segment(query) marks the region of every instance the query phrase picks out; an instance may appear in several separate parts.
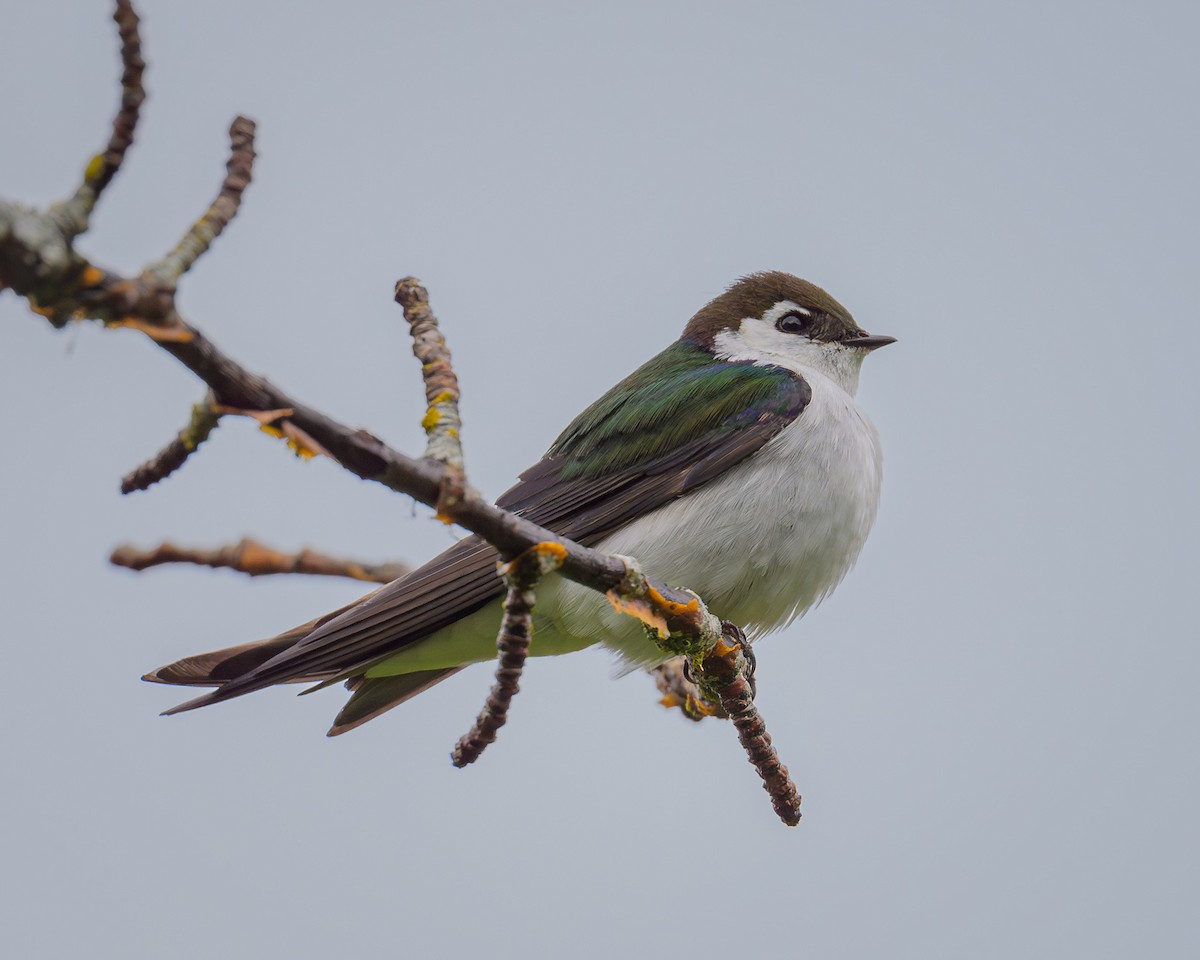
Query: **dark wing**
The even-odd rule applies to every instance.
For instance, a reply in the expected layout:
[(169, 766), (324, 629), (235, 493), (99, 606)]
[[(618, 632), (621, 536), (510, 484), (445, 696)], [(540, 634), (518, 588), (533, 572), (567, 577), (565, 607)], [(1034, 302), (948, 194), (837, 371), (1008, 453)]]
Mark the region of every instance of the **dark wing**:
[[(807, 383), (786, 369), (718, 361), (692, 344), (681, 340), (648, 363), (582, 413), (555, 443), (545, 457), (496, 503), (564, 536), (590, 546), (622, 526), (722, 474), (767, 443), (802, 412), (812, 395)], [(474, 612), (501, 593), (496, 550), (472, 535), (413, 572), (384, 587), (332, 619), (324, 620), (306, 636), (205, 696), (167, 712), (179, 712), (298, 678), (351, 676), (404, 647)]]

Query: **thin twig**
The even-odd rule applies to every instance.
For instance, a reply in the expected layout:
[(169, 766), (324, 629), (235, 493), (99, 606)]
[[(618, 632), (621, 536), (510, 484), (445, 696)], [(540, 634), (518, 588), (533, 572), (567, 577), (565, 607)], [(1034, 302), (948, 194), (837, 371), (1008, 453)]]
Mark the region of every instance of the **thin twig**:
[(217, 196), (203, 216), (193, 224), (170, 253), (147, 269), (165, 285), (171, 285), (188, 271), (237, 214), (244, 190), (251, 181), (253, 164), (255, 158), (254, 141), (256, 126), (253, 120), (239, 115), (233, 122), (229, 131), (231, 150), (226, 167), (227, 172)]
[(214, 399), (211, 391), (203, 401), (193, 406), (189, 422), (155, 457), (141, 465), (122, 479), (120, 491), (124, 494), (144, 490), (165, 478), (181, 467), (188, 457), (204, 442), (219, 423), (220, 416), (214, 409)]
[(142, 57), (138, 15), (129, 0), (117, 0), (113, 16), (121, 42), (122, 92), (120, 107), (114, 118), (110, 138), (103, 152), (94, 156), (87, 166), (83, 181), (70, 199), (54, 208), (53, 213), (68, 238), (74, 238), (87, 230), (91, 213), (100, 196), (120, 168), (127, 150), (133, 141), (141, 108), (146, 96), (143, 81), (145, 63)]
[(426, 456), (444, 463), (463, 466), (463, 456), (460, 436), (461, 422), (457, 406), (460, 396), (458, 380), (452, 365), (451, 354), (430, 307), (428, 291), (412, 276), (399, 280), (395, 286), (395, 301), (401, 305), (413, 339), (413, 354), (421, 362), (428, 409), (422, 422), (427, 434)]
[(500, 569), (507, 587), (501, 624), (497, 639), (499, 657), (493, 686), (483, 708), (470, 731), (459, 740), (452, 753), (453, 765), (460, 768), (474, 762), (496, 738), (499, 730), (505, 724), (511, 700), (519, 690), (519, 682), (532, 637), (532, 613), (535, 602), (535, 588), (542, 577), (560, 566), (566, 553), (558, 543), (547, 542), (534, 546)]
[[(696, 656), (713, 646), (720, 637), (719, 624), (696, 595), (647, 579), (634, 559), (604, 554), (585, 547), (491, 504), (468, 487), (450, 503), (444, 496), (449, 466), (426, 457), (411, 459), (365, 431), (353, 429), (292, 398), (261, 376), (252, 374), (172, 311), (168, 336), (157, 326), (159, 305), (151, 296), (127, 292), (139, 283), (87, 265), (85, 274), (97, 277), (95, 285), (81, 292), (70, 278), (47, 270), (22, 273), (11, 268), (10, 255), (36, 261), (38, 251), (24, 246), (22, 232), (9, 233), (7, 246), (0, 230), (0, 273), (18, 293), (27, 293), (11, 278), (32, 276), (50, 290), (50, 301), (58, 304), (54, 316), (83, 315), (111, 319), (111, 302), (118, 301), (132, 313), (139, 309), (149, 312), (153, 319), (127, 324), (148, 333), (158, 346), (178, 359), (210, 387), (223, 406), (245, 412), (266, 411), (284, 436), (292, 425), (348, 470), (443, 511), (451, 520), (487, 540), (502, 557), (511, 558), (540, 543), (555, 542), (564, 552), (561, 573), (569, 579), (606, 594), (615, 607), (642, 620), (653, 630), (666, 654)], [(22, 214), (44, 227), (44, 216), (25, 210)], [(171, 303), (172, 291), (159, 291)]]
[(250, 538), (245, 538), (235, 544), (212, 549), (182, 547), (166, 542), (148, 550), (123, 545), (115, 549), (110, 557), (111, 564), (139, 572), (163, 564), (182, 563), (218, 568), (226, 568), (252, 576), (287, 574), (298, 574), (342, 577), (367, 582), (388, 583), (406, 574), (412, 568), (402, 563), (373, 564), (333, 557), (307, 549), (294, 553), (280, 552)]
[[(73, 240), (85, 226), (96, 196), (115, 172), (131, 139), (141, 99), (141, 64), (135, 18), (127, 0), (118, 0), (117, 20), (123, 41), (123, 98), (108, 152), (90, 164), (85, 184), (67, 204), (47, 213), (0, 201), (0, 282), (28, 299), (33, 310), (60, 329), (72, 320), (89, 318), (142, 331), (210, 387), (219, 405), (254, 416), (269, 412), (272, 428), (307, 451), (325, 452), (347, 470), (437, 508), (441, 516), (481, 536), (504, 558), (513, 558), (542, 543), (561, 553), (561, 573), (571, 580), (605, 593), (617, 608), (644, 621), (668, 656), (687, 655), (705, 700), (723, 703), (785, 822), (798, 820), (798, 799), (753, 707), (751, 689), (740, 670), (738, 648), (723, 641), (721, 626), (695, 594), (670, 588), (646, 578), (635, 560), (593, 551), (491, 504), (466, 486), (452, 452), (441, 457), (408, 458), (365, 431), (355, 430), (298, 401), (230, 358), (176, 312), (174, 281), (149, 271), (132, 280), (92, 264), (74, 249)], [(450, 425), (443, 423), (442, 431), (449, 439)]]
[(702, 678), (699, 684), (704, 695), (720, 702), (733, 723), (749, 760), (762, 780), (776, 813), (785, 824), (795, 827), (800, 821), (801, 797), (785, 766), (780, 761), (764, 722), (755, 705), (752, 675), (744, 653), (749, 649), (740, 627), (728, 621), (722, 621), (722, 640), (701, 659)]
[(415, 277), (406, 277), (396, 283), (394, 300), (401, 305), (413, 338), (413, 353), (421, 363), (428, 407), (422, 423), (428, 437), (424, 457), (446, 464), (446, 469), (436, 510), (438, 518), (451, 523), (450, 512), (465, 494), (465, 469), (461, 438), (461, 419), (458, 406), (460, 392), (449, 349), (429, 305), (428, 292)]

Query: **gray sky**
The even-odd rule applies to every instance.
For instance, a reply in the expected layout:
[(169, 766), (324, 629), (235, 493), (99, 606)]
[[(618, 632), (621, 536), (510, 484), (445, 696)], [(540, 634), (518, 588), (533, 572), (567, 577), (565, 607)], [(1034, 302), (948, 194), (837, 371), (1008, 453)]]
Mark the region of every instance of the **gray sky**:
[[(240, 110), (260, 122), (259, 160), (242, 215), (181, 288), (185, 313), (231, 353), (312, 404), (419, 451), (420, 383), (390, 286), (407, 272), (425, 280), (458, 360), (471, 479), (494, 496), (539, 455), (568, 417), (673, 338), (693, 311), (740, 273), (785, 268), (827, 287), (869, 329), (901, 340), (867, 362), (860, 397), (884, 436), (886, 471), (880, 519), (856, 571), (818, 611), (759, 645), (760, 705), (806, 799), (799, 829), (780, 826), (727, 725), (689, 723), (660, 709), (648, 678), (610, 679), (611, 659), (598, 652), (532, 663), (502, 738), (473, 770), (452, 770), (447, 753), (483, 701), (491, 670), (477, 667), (349, 736), (325, 740), (341, 691), (296, 700), (285, 688), (170, 720), (155, 715), (182, 697), (137, 677), (176, 656), (277, 632), (361, 593), (352, 583), (164, 569), (136, 577), (104, 563), (118, 541), (219, 544), (249, 533), (289, 550), (306, 544), (368, 559), (424, 559), (451, 539), (426, 511), (324, 463), (300, 464), (245, 423), (227, 423), (180, 475), (150, 492), (121, 499), (117, 479), (179, 428), (202, 387), (138, 335), (85, 327), (56, 334), (9, 295), (0, 298), (0, 401), (9, 412), (0, 478), (0, 598), (7, 680), (0, 702), (0, 953), (25, 957), (321, 957), (351, 954), (601, 957), (681, 949), (840, 958), (1195, 957), (1197, 730), (1196, 561), (1198, 152), (1195, 5), (1179, 3), (304, 4), (143, 1), (150, 95), (136, 145), (82, 246), (100, 262), (129, 271), (162, 254), (210, 200), (223, 172), (228, 121)], [(104, 137), (117, 94), (116, 43), (105, 2), (0, 3), (0, 194), (42, 204), (67, 193)]]

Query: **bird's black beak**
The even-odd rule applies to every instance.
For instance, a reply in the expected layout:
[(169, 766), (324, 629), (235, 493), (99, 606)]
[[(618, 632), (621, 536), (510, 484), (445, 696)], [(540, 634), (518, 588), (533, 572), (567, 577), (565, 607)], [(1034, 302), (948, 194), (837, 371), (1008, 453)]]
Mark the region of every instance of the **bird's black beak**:
[(863, 334), (863, 335), (848, 337), (841, 340), (844, 345), (861, 348), (871, 351), (887, 345), (896, 342), (896, 338), (888, 336)]

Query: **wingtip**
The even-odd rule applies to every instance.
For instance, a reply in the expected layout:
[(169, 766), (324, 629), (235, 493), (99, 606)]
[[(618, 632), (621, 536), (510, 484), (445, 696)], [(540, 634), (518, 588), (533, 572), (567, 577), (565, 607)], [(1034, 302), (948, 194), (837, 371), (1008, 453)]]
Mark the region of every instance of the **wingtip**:
[(162, 712), (159, 716), (172, 716), (199, 708), (219, 700), (213, 692), (181, 703)]
[(296, 696), (306, 696), (324, 690), (346, 678), (343, 674), (334, 677), (313, 682), (313, 684), (298, 692)]
[(355, 729), (374, 717), (378, 714), (373, 714), (348, 723), (339, 723), (336, 717), (333, 724), (326, 733), (326, 737), (336, 737)]

